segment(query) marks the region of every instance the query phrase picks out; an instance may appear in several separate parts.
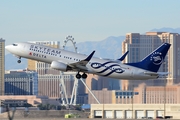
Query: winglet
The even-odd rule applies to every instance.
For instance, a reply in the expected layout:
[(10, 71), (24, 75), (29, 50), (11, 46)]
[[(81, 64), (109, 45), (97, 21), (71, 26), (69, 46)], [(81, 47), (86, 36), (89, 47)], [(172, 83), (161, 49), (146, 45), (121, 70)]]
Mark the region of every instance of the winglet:
[(86, 61), (90, 61), (93, 56), (95, 52), (94, 50), (86, 59), (83, 60)]
[(128, 50), (125, 54), (118, 59), (116, 60), (123, 61), (129, 52)]

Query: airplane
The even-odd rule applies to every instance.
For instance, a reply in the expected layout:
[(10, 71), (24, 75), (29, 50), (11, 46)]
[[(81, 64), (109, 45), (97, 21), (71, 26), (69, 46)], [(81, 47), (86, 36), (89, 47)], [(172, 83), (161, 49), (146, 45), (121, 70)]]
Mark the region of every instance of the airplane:
[[(12, 45), (8, 45), (4, 48), (19, 58), (18, 63), (20, 63), (22, 57), (25, 58), (34, 60), (42, 62), (49, 63), (51, 67), (51, 68), (62, 71), (77, 71), (76, 78), (78, 79), (83, 78), (83, 79), (87, 78), (87, 73), (89, 73), (116, 79), (137, 80), (142, 80), (155, 79), (162, 75), (166, 74), (168, 73), (159, 73), (158, 71), (161, 65), (164, 61), (166, 55), (171, 45), (172, 44), (166, 43), (164, 43), (152, 52), (139, 62), (133, 63), (122, 63), (117, 61), (121, 61), (121, 59), (113, 60), (115, 61), (111, 60), (102, 59), (97, 57), (93, 57), (95, 51), (94, 51), (90, 54), (88, 56), (83, 54), (72, 52), (66, 50), (54, 48), (47, 46), (31, 43), (25, 42), (21, 42), (23, 43), (13, 43)], [(80, 72), (82, 73), (84, 74), (80, 74)], [(122, 58), (123, 59), (126, 57)]]

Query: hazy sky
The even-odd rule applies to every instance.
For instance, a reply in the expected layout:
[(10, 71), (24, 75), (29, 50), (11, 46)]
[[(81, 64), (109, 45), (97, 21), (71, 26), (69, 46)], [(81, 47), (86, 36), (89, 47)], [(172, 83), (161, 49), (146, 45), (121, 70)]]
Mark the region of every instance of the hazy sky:
[(180, 1), (178, 0), (123, 0), (59, 0), (0, 0), (0, 38), (4, 38), (6, 40), (6, 44), (10, 44), (14, 42), (46, 40), (59, 41), (63, 42), (67, 35), (72, 35), (75, 39), (76, 42), (102, 40), (110, 36), (123, 36), (129, 32), (133, 32), (144, 33), (154, 28), (158, 28), (167, 27), (176, 28), (180, 27), (179, 22), (180, 24)]

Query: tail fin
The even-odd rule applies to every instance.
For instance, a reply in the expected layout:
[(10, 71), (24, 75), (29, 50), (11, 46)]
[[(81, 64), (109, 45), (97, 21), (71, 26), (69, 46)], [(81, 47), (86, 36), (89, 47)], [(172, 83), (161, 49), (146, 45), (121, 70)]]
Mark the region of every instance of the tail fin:
[(140, 62), (134, 63), (127, 63), (127, 65), (129, 65), (143, 69), (154, 72), (157, 72), (159, 69), (161, 65), (164, 61), (164, 59), (171, 45), (172, 44), (166, 43), (163, 44), (156, 49), (142, 60)]

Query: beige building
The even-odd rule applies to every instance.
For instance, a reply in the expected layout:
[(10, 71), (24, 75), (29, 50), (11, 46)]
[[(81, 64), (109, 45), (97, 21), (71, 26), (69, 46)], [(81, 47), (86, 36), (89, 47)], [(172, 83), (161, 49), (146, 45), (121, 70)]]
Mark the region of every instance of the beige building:
[[(92, 91), (100, 103), (109, 104), (180, 104), (180, 85), (176, 85), (160, 86), (146, 86), (145, 84), (141, 84), (137, 87), (135, 87), (133, 91), (127, 90), (129, 91), (115, 90), (109, 90), (105, 89), (101, 90), (94, 90)], [(94, 98), (89, 92), (88, 95), (88, 103), (91, 104), (97, 104), (97, 102)]]
[(102, 90), (103, 88), (107, 88), (108, 89), (110, 85), (109, 84), (110, 79), (106, 77), (98, 76), (99, 75), (88, 74), (88, 76), (86, 80), (86, 83), (88, 87), (92, 90)]
[[(137, 62), (144, 58), (144, 57), (150, 53), (159, 46), (163, 43), (166, 42), (170, 43), (171, 45), (170, 49), (164, 61), (165, 61), (161, 66), (159, 70), (159, 72), (167, 72), (172, 73), (168, 75), (167, 79), (167, 85), (171, 85), (176, 84), (180, 82), (180, 63), (179, 65), (180, 59), (180, 35), (176, 33), (160, 32), (147, 32), (146, 34), (142, 35), (141, 35), (138, 33), (128, 33), (126, 34), (126, 38), (122, 44), (122, 54), (129, 50), (129, 54), (128, 55), (125, 59), (124, 62), (126, 63), (133, 62)], [(136, 80), (123, 80), (122, 83), (122, 89), (125, 90), (131, 90), (139, 84), (145, 81)], [(166, 83), (164, 80), (148, 80), (144, 82), (148, 85), (153, 86), (158, 86), (165, 85)]]
[(4, 95), (4, 73), (5, 65), (4, 67), (5, 64), (5, 60), (4, 62), (5, 58), (5, 39), (4, 41), (1, 37), (0, 40), (0, 95)]
[[(106, 89), (100, 90), (92, 90), (92, 92), (96, 97), (98, 99), (100, 103), (108, 104), (113, 103), (113, 99), (115, 99), (115, 96), (114, 91), (110, 90), (107, 90), (107, 87)], [(88, 94), (88, 104), (97, 104), (98, 103), (93, 96), (89, 93)]]
[(147, 86), (144, 84), (140, 84), (138, 87), (134, 88), (134, 91), (139, 93), (138, 95), (134, 96), (134, 103), (143, 104), (180, 104), (180, 85), (176, 85), (160, 86)]
[[(107, 104), (132, 104), (133, 102), (133, 100), (138, 99), (138, 94), (140, 93), (131, 91), (113, 90), (110, 90), (105, 89), (101, 90), (92, 90), (93, 94), (94, 94), (101, 104), (104, 104), (102, 103)], [(91, 104), (96, 104), (98, 103), (93, 96), (89, 93), (88, 94), (88, 103)], [(133, 97), (134, 95), (134, 99)]]
[[(97, 84), (99, 76), (91, 74), (88, 74), (87, 78), (86, 79), (86, 84), (90, 90), (96, 90), (97, 88)], [(88, 93), (88, 89), (87, 88), (85, 92)]]
[[(120, 88), (121, 81), (119, 80), (105, 77), (91, 74), (88, 74), (88, 78), (87, 76), (86, 81), (87, 86), (91, 89), (89, 90), (100, 90), (104, 89), (113, 90), (119, 90)], [(88, 93), (88, 91), (86, 88), (86, 93)]]
[(180, 109), (180, 104), (166, 104), (168, 105), (160, 104), (123, 104), (91, 104), (91, 113), (90, 117), (93, 118), (106, 118), (123, 119), (142, 119), (143, 117), (147, 119), (147, 118), (152, 119), (156, 119), (156, 117), (163, 117), (174, 119), (180, 119), (179, 113)]

